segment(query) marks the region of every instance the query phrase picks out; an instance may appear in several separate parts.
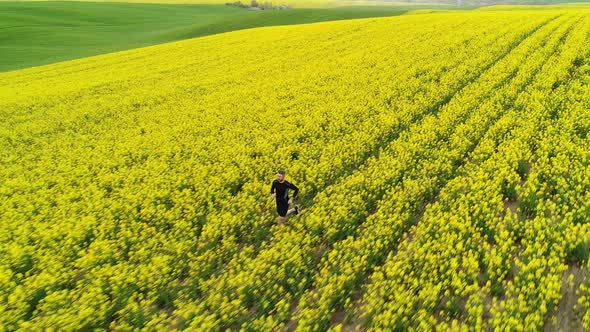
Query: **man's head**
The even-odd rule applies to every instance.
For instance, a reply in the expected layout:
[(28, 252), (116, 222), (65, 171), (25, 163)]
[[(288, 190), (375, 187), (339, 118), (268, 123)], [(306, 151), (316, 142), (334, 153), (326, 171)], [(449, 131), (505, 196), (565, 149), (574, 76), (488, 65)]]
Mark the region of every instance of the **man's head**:
[(280, 169), (277, 174), (277, 180), (280, 182), (284, 181), (285, 175), (285, 171), (282, 169)]

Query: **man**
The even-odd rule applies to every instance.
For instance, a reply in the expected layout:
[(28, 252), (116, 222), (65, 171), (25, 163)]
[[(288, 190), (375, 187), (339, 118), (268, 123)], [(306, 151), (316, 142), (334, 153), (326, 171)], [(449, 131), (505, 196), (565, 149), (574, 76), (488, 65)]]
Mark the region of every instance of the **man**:
[[(276, 180), (273, 181), (271, 188), (271, 196), (276, 197), (277, 210), (279, 217), (277, 221), (278, 225), (282, 225), (286, 219), (288, 215), (294, 213), (296, 216), (299, 212), (299, 207), (296, 203), (292, 209), (288, 209), (289, 204), (291, 204), (298, 194), (299, 190), (296, 186), (285, 180), (285, 171), (281, 169), (278, 172)], [(290, 189), (294, 190), (292, 198), (289, 198), (288, 194)]]

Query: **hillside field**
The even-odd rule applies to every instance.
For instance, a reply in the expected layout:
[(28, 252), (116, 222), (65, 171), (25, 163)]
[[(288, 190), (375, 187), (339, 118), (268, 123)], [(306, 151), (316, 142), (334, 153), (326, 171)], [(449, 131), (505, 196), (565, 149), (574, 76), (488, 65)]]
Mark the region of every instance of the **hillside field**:
[[(419, 12), (398, 16), (247, 29), (8, 72), (0, 76), (0, 331), (95, 330), (289, 331), (496, 330), (524, 331), (590, 329), (590, 135), (590, 6), (502, 7), (437, 13)], [(277, 226), (275, 204), (268, 193), (278, 168), (286, 168), (287, 180), (299, 186), (302, 212)]]
[(415, 4), (373, 6), (358, 4), (346, 6), (318, 8), (293, 8), (288, 10), (254, 11), (218, 4), (123, 3), (111, 2), (42, 1), (38, 2), (21, 1), (9, 2), (0, 0), (0, 72), (14, 70), (107, 53), (230, 31), (256, 27), (297, 24), (336, 20), (399, 15), (415, 9), (453, 9), (457, 7), (441, 5), (413, 5)]

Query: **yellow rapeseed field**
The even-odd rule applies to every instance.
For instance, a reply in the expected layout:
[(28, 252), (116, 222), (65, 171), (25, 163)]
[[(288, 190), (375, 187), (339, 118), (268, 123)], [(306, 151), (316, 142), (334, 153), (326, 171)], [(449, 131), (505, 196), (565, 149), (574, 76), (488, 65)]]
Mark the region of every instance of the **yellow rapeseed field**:
[[(590, 280), (587, 276), (590, 222), (590, 10), (582, 6), (530, 10), (514, 7), (447, 13), (418, 13), (414, 15), (245, 30), (0, 74), (0, 331), (149, 330), (339, 331), (354, 330), (538, 330), (559, 322), (566, 311), (571, 324), (590, 328)], [(287, 178), (299, 187), (302, 213), (278, 227), (269, 187), (278, 168), (287, 169)], [(564, 297), (576, 298), (569, 307)]]

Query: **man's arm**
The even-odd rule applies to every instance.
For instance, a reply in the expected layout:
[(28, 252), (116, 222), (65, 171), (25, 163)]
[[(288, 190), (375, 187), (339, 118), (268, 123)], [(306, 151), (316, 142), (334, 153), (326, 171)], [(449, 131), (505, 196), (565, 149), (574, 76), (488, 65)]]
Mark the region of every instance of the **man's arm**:
[(291, 183), (289, 183), (289, 187), (294, 191), (293, 194), (292, 199), (296, 198), (299, 192), (299, 188), (293, 184)]
[(275, 193), (276, 183), (277, 182), (273, 181), (270, 192), (270, 194), (274, 196)]

